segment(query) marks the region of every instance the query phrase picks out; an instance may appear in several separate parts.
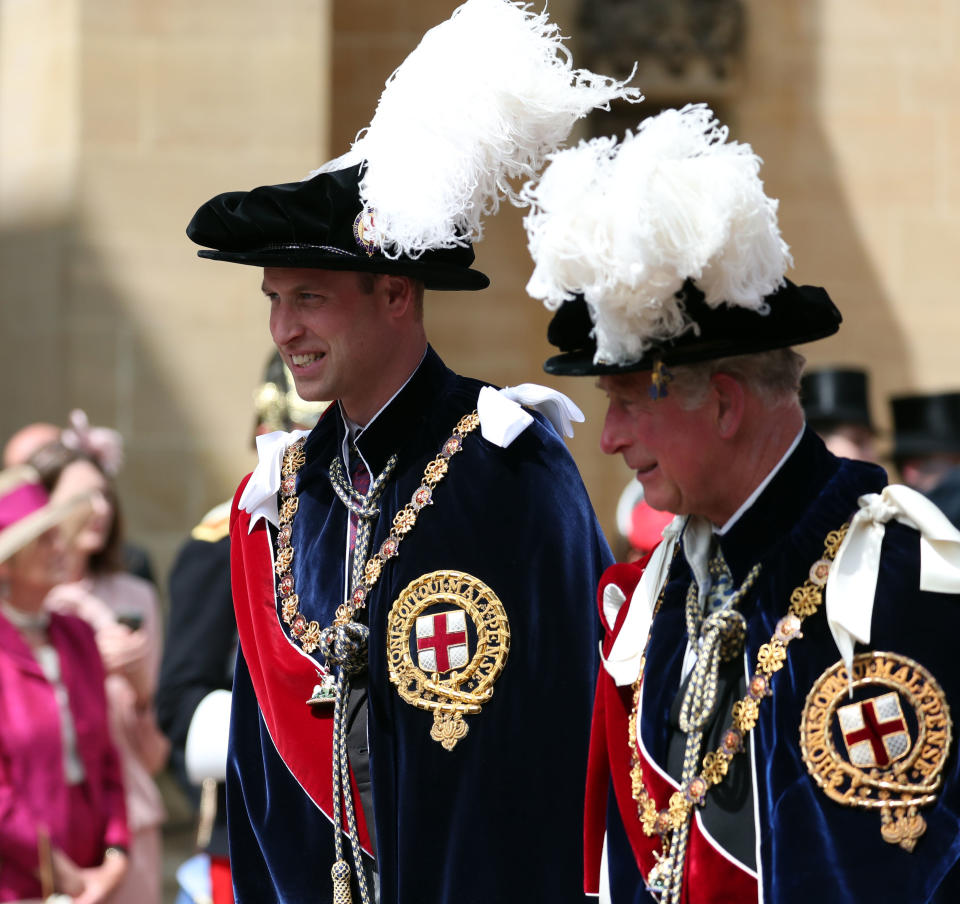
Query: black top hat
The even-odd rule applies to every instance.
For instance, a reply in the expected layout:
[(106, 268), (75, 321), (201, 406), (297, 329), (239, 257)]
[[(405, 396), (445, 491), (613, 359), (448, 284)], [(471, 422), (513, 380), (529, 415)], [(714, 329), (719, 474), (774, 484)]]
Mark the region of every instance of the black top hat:
[(868, 375), (864, 370), (847, 368), (826, 368), (808, 372), (803, 375), (801, 382), (801, 400), (808, 422), (815, 431), (842, 423), (863, 426), (872, 432), (874, 429), (870, 415), (868, 396)]
[(200, 257), (264, 267), (330, 269), (402, 275), (420, 279), (427, 288), (441, 290), (476, 290), (489, 286), (489, 279), (482, 273), (470, 268), (475, 256), (471, 245), (429, 250), (418, 257), (389, 257), (364, 237), (364, 217), (370, 215), (361, 204), (359, 189), (363, 164), (319, 174), (307, 180), (220, 194), (198, 208), (186, 230), (190, 240), (211, 250), (198, 251)]
[(940, 454), (960, 454), (960, 392), (892, 397), (891, 404), (894, 426), (894, 443), (893, 458), (900, 463), (907, 458)]
[(687, 280), (682, 291), (677, 294), (693, 327), (674, 339), (655, 344), (636, 361), (620, 364), (594, 364), (596, 343), (591, 334), (593, 327), (585, 300), (580, 296), (559, 308), (548, 327), (548, 341), (562, 350), (560, 354), (549, 358), (544, 365), (545, 371), (552, 374), (573, 376), (614, 374), (650, 370), (658, 361), (666, 365), (679, 365), (787, 347), (819, 339), (837, 333), (842, 317), (823, 288), (808, 286), (797, 286), (788, 280), (782, 288), (765, 299), (770, 309), (765, 315), (751, 309), (723, 305), (713, 309), (705, 303), (703, 294), (691, 280)]

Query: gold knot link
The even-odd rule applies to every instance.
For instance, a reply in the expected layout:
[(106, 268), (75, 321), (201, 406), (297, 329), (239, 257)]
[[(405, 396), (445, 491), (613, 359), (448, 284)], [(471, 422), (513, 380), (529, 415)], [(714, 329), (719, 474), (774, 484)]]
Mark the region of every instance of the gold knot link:
[(684, 796), (682, 792), (678, 791), (671, 796), (667, 813), (672, 830), (679, 830), (685, 823), (691, 806)]
[(448, 461), (439, 456), (428, 464), (425, 470), (424, 481), (431, 487), (436, 485), (446, 475), (448, 468)]
[(822, 602), (822, 589), (809, 581), (793, 590), (791, 594), (789, 611), (800, 618), (808, 617), (816, 612)]
[(416, 514), (409, 504), (396, 513), (393, 523), (393, 527), (397, 535), (402, 536), (406, 534), (414, 525), (416, 521)]
[(640, 819), (644, 832), (648, 836), (652, 836), (655, 832), (659, 814), (655, 802), (647, 796), (641, 808)]
[(371, 586), (378, 580), (382, 568), (382, 564), (380, 560), (374, 557), (368, 560), (364, 569), (364, 580), (367, 586)]
[(473, 431), (480, 423), (479, 417), (477, 411), (471, 413), (462, 417), (453, 432), (463, 436)]
[(703, 762), (702, 777), (709, 785), (714, 785), (720, 783), (727, 774), (729, 764), (729, 760), (722, 754), (715, 751), (707, 754), (704, 758)]
[(741, 733), (745, 733), (751, 731), (756, 725), (759, 713), (759, 706), (756, 700), (746, 698), (735, 703), (732, 708), (732, 716), (734, 724)]
[(308, 654), (313, 652), (319, 644), (321, 637), (321, 628), (318, 622), (314, 620), (310, 622), (306, 630), (300, 637), (300, 642), (303, 649)]
[(284, 620), (287, 624), (291, 624), (299, 610), (299, 599), (297, 594), (294, 594), (284, 600), (282, 606), (282, 615)]
[(275, 571), (279, 576), (290, 570), (294, 553), (292, 547), (287, 547), (278, 551), (275, 566)]
[(760, 671), (768, 675), (782, 668), (787, 656), (785, 647), (781, 641), (774, 639), (760, 647), (757, 658)]
[(291, 446), (287, 451), (284, 456), (281, 469), (281, 475), (285, 477), (289, 476), (299, 470), (305, 462), (305, 454), (303, 450), (303, 446)]
[(280, 510), (279, 517), (281, 524), (292, 521), (292, 520), (298, 509), (299, 501), (299, 497), (294, 496), (286, 499), (283, 503)]
[(849, 522), (842, 525), (839, 529), (828, 533), (825, 543), (825, 549), (826, 553), (829, 558), (834, 558), (844, 538), (849, 527)]

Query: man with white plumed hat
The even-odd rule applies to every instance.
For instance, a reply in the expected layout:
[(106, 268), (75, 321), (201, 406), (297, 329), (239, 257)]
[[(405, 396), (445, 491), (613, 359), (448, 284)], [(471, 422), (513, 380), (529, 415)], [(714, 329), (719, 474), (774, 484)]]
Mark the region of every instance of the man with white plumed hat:
[(834, 334), (842, 317), (824, 290), (786, 280), (790, 256), (758, 174), (760, 161), (748, 145), (733, 142), (708, 109), (696, 104), (652, 117), (621, 141), (600, 138), (557, 154), (527, 196), (534, 205), (526, 221), (535, 268), (528, 290), (556, 311), (548, 336), (561, 351), (545, 365), (551, 373), (594, 375), (609, 401), (600, 445), (634, 470), (650, 506), (678, 513), (647, 560), (606, 570), (597, 598), (605, 636), (594, 715), (587, 808), (586, 888), (613, 902), (713, 904), (960, 900), (960, 772), (948, 701), (960, 699), (956, 638), (960, 633), (960, 535), (931, 503), (906, 487), (889, 485), (881, 467), (833, 456), (805, 422), (798, 394), (803, 359), (790, 347)]
[(347, 153), (300, 182), (220, 195), (200, 207), (187, 230), (203, 257), (261, 267), (272, 336), (303, 398), (337, 400), (311, 432), (273, 433), (258, 439), (260, 464), (238, 492), (231, 527), (233, 589), (240, 645), (235, 675), (227, 788), (231, 863), (238, 902), (375, 901), (398, 904), (581, 900), (582, 804), (597, 635), (586, 599), (611, 557), (562, 436), (580, 412), (561, 394), (529, 384), (502, 391), (452, 373), (427, 341), (423, 320), (423, 290), (483, 290), (489, 279), (471, 266), (482, 219), (536, 171), (578, 118), (616, 98), (637, 99), (634, 88), (574, 67), (547, 15), (504, 0), (470, 0), (434, 29), (390, 78), (372, 122)]

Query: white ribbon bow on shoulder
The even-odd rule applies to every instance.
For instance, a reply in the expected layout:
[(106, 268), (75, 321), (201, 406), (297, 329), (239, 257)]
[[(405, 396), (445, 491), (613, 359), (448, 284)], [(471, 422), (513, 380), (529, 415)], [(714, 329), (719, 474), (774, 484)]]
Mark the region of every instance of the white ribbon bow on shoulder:
[[(533, 418), (521, 405), (537, 408), (549, 419), (559, 433), (569, 437), (573, 436), (572, 422), (584, 422), (584, 415), (574, 402), (562, 393), (538, 384), (527, 383), (497, 391), (488, 385), (480, 390), (477, 406), (483, 438), (505, 449), (533, 422)], [(239, 508), (250, 513), (249, 531), (253, 530), (260, 518), (265, 518), (276, 527), (279, 522), (277, 498), (281, 482), (281, 463), (286, 449), (298, 439), (308, 435), (309, 431), (298, 430), (289, 432), (277, 431), (257, 437), (256, 442), (259, 460), (238, 502)]]
[[(629, 609), (608, 657), (603, 659), (601, 643), (601, 657), (604, 669), (609, 673), (618, 687), (633, 684), (639, 674), (640, 662), (645, 649), (657, 599), (668, 575), (676, 544), (688, 517), (678, 514), (662, 531), (663, 540), (655, 549), (633, 594)], [(624, 594), (617, 585), (610, 584), (605, 588), (603, 602), (604, 617), (609, 627), (613, 628), (620, 607), (625, 600)]]
[(238, 507), (250, 514), (249, 533), (261, 518), (265, 518), (275, 527), (279, 525), (279, 514), (277, 498), (281, 483), (281, 467), (283, 456), (287, 448), (300, 438), (308, 435), (309, 431), (298, 430), (290, 432), (276, 431), (255, 438), (259, 460), (238, 502)]
[(887, 522), (894, 519), (921, 532), (920, 590), (947, 593), (960, 593), (960, 533), (934, 503), (919, 493), (903, 485), (889, 485), (879, 494), (863, 495), (858, 501), (861, 508), (854, 517), (829, 571), (825, 607), (829, 626), (849, 674), (851, 674), (855, 643), (869, 644), (881, 549)]
[(557, 391), (538, 384), (526, 383), (513, 387), (506, 387), (498, 391), (488, 385), (480, 390), (477, 404), (481, 433), (486, 440), (502, 448), (507, 448), (533, 421), (533, 417), (520, 406), (527, 406), (539, 410), (552, 424), (559, 434), (569, 437), (574, 436), (572, 423), (585, 421), (583, 413), (569, 397)]

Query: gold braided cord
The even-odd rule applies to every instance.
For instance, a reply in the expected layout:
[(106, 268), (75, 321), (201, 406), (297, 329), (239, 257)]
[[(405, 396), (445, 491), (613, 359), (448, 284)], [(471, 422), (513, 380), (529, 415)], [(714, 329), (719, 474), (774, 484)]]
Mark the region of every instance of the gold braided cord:
[[(746, 750), (743, 741), (758, 722), (760, 702), (771, 693), (772, 676), (784, 666), (789, 642), (803, 636), (800, 630), (803, 620), (819, 610), (829, 569), (850, 524), (845, 523), (841, 528), (828, 534), (825, 540), (823, 557), (817, 560), (810, 569), (808, 579), (792, 592), (787, 615), (780, 619), (773, 635), (758, 651), (756, 669), (744, 697), (732, 704), (730, 724), (719, 747), (705, 755), (699, 772), (670, 797), (667, 808), (660, 810), (645, 788), (639, 753), (638, 718), (647, 649), (641, 657), (639, 674), (633, 685), (633, 703), (628, 721), (628, 740), (631, 751), (631, 791), (644, 833), (648, 836), (659, 835), (661, 842), (661, 855), (647, 880), (651, 888), (665, 896), (660, 900), (665, 904), (679, 899), (684, 863), (671, 863), (668, 855), (674, 832), (688, 832), (694, 806), (703, 807), (710, 788), (725, 780), (733, 756)], [(655, 606), (654, 619), (662, 604), (665, 585)]]
[[(334, 624), (346, 624), (366, 603), (366, 598), (379, 579), (385, 562), (396, 555), (400, 543), (414, 526), (422, 509), (431, 504), (433, 491), (446, 475), (450, 458), (462, 449), (462, 440), (480, 425), (478, 413), (474, 411), (461, 418), (438, 455), (427, 464), (421, 483), (410, 501), (396, 513), (390, 532), (378, 550), (364, 565), (362, 581), (349, 600), (337, 608)], [(300, 505), (296, 491), (296, 477), (305, 460), (305, 439), (301, 437), (285, 451), (281, 468), (281, 493), (284, 498), (281, 508), (275, 562), (276, 573), (291, 591), (283, 595), (281, 614), (293, 637), (308, 654), (315, 651), (320, 642), (323, 628), (316, 620), (309, 621), (301, 614), (299, 596), (293, 592), (292, 566), (294, 553), (291, 540), (294, 518)]]
[[(356, 612), (365, 607), (367, 595), (377, 582), (387, 559), (397, 556), (399, 544), (414, 526), (421, 510), (432, 503), (433, 489), (447, 474), (450, 459), (462, 449), (463, 438), (479, 426), (479, 414), (475, 411), (462, 417), (436, 457), (427, 464), (422, 481), (410, 501), (395, 516), (390, 532), (377, 551), (361, 568), (358, 564), (369, 545), (369, 527), (366, 519), (377, 509), (365, 507), (358, 530), (352, 592), (348, 601), (338, 607), (332, 629), (323, 629), (316, 620), (308, 621), (302, 613), (292, 571), (294, 553), (292, 542), (293, 521), (298, 509), (297, 474), (305, 462), (305, 439), (301, 437), (285, 451), (281, 467), (281, 508), (275, 548), (275, 568), (281, 600), (281, 617), (290, 627), (290, 634), (308, 655), (317, 649), (328, 630), (344, 631)], [(344, 659), (338, 674), (334, 696), (333, 742), (332, 761), (333, 811), (339, 815), (342, 803), (346, 816), (361, 904), (369, 904), (370, 899), (363, 867), (354, 806), (349, 781), (349, 760), (346, 746), (345, 703), (350, 689), (349, 666)], [(336, 827), (334, 833), (336, 859), (331, 871), (334, 904), (352, 904), (351, 869), (344, 857), (342, 834)], [(396, 456), (392, 456), (383, 473), (376, 478), (362, 503), (367, 507), (379, 496), (396, 463)], [(352, 500), (341, 495), (334, 470), (341, 465), (338, 457), (330, 473), (334, 488), (350, 512), (356, 512)], [(317, 696), (319, 686), (308, 703), (330, 701), (322, 695)]]

